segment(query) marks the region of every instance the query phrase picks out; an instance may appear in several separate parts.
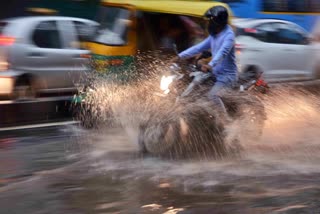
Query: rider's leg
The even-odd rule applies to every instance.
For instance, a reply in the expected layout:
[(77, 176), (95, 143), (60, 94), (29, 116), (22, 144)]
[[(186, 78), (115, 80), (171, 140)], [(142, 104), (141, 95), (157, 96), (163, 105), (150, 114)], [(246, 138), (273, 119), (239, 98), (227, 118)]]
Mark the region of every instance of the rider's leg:
[(216, 82), (215, 84), (209, 92), (209, 94), (208, 95), (210, 100), (212, 100), (218, 113), (222, 123), (225, 124), (230, 123), (231, 121), (221, 97), (227, 91), (228, 87), (228, 85), (224, 83), (220, 82)]
[(185, 91), (181, 94), (181, 97), (183, 97), (187, 96), (193, 91), (194, 87), (201, 84), (206, 80), (210, 78), (211, 78), (212, 74), (210, 73), (206, 73), (200, 72), (196, 74), (195, 75), (193, 81), (189, 84)]

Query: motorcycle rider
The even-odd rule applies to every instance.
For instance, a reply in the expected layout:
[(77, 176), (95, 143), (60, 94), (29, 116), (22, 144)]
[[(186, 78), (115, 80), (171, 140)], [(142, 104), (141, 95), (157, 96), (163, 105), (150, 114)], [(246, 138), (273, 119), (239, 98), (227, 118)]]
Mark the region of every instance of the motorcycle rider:
[(220, 97), (230, 88), (234, 85), (238, 79), (238, 73), (236, 64), (235, 49), (235, 35), (232, 28), (228, 24), (228, 16), (229, 18), (228, 10), (222, 6), (216, 6), (211, 8), (205, 13), (205, 17), (208, 21), (208, 31), (210, 35), (204, 40), (198, 44), (193, 46), (182, 52), (171, 61), (175, 62), (180, 60), (178, 59), (183, 59), (192, 57), (204, 51), (211, 49), (212, 59), (209, 63), (201, 66), (201, 70), (205, 73), (194, 79), (195, 84), (200, 84), (213, 75), (217, 80), (207, 96), (214, 102), (224, 124), (230, 122), (225, 106)]

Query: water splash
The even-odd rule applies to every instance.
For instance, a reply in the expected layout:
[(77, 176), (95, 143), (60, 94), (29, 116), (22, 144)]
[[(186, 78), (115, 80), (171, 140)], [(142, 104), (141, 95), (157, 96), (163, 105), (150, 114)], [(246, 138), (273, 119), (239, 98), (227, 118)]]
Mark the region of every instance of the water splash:
[[(247, 173), (252, 174), (277, 173), (283, 170), (294, 171), (302, 171), (304, 172), (316, 170), (314, 163), (319, 159), (320, 144), (318, 142), (319, 136), (318, 131), (320, 124), (320, 115), (318, 111), (320, 104), (319, 98), (315, 95), (305, 90), (283, 86), (271, 88), (271, 92), (263, 97), (263, 101), (267, 114), (267, 118), (262, 137), (250, 141), (248, 135), (250, 135), (254, 129), (245, 130), (243, 124), (245, 121), (241, 120), (237, 121), (231, 125), (230, 130), (231, 134), (238, 137), (242, 148), (241, 157), (234, 157), (234, 161), (240, 161), (235, 164), (232, 159), (225, 159), (226, 162), (230, 161), (237, 166), (240, 162), (242, 167), (232, 167), (228, 169), (230, 173), (242, 175)], [(194, 103), (173, 107), (172, 103), (163, 99), (156, 98), (151, 92), (159, 89), (159, 83), (160, 73), (166, 69), (166, 65), (160, 60), (156, 60), (145, 66), (145, 70), (152, 71), (148, 78), (143, 78), (129, 85), (120, 84), (114, 80), (97, 78), (94, 83), (96, 89), (88, 96), (87, 101), (92, 109), (91, 113), (95, 115), (99, 125), (92, 135), (101, 135), (101, 139), (93, 140), (100, 152), (102, 147), (105, 151), (120, 151), (137, 151), (137, 140), (139, 132), (139, 127), (152, 117), (159, 118), (174, 118), (181, 109), (194, 108)], [(105, 131), (111, 127), (122, 127), (118, 130), (121, 135), (126, 137), (119, 140), (126, 143), (120, 143), (116, 140), (111, 140), (112, 138), (117, 139), (113, 133), (110, 137), (105, 138), (109, 133)], [(188, 130), (189, 126), (180, 121), (182, 130)], [(195, 138), (202, 138), (198, 134)]]

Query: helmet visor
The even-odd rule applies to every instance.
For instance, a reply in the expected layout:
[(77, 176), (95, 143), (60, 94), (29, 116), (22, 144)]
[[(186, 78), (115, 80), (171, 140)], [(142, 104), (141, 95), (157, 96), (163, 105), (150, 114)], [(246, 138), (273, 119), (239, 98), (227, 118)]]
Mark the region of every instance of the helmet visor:
[(207, 21), (212, 21), (216, 18), (214, 16), (210, 15), (206, 15), (206, 17), (205, 15), (203, 19)]
[(217, 22), (217, 17), (210, 15), (207, 16), (206, 17), (205, 15), (204, 20), (210, 22), (208, 23), (212, 23), (218, 25), (220, 24)]

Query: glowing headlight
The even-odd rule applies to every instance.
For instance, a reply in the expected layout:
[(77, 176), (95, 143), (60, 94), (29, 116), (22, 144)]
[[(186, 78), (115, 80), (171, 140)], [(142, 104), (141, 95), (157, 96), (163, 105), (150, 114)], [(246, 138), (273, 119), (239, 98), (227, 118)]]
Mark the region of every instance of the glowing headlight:
[(160, 89), (164, 91), (165, 94), (168, 94), (170, 92), (169, 87), (170, 85), (173, 81), (175, 77), (176, 76), (172, 75), (170, 76), (162, 76), (160, 84)]

